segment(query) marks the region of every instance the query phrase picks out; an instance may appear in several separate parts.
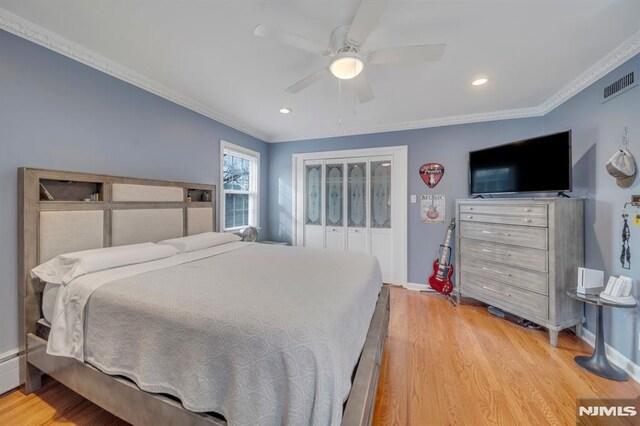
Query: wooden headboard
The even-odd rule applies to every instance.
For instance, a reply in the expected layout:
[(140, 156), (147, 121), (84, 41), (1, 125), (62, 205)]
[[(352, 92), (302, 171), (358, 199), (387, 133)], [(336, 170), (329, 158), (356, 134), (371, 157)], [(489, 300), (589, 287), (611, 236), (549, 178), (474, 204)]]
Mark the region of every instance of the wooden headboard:
[(18, 168), (18, 252), (19, 256), (18, 275), (20, 325), (22, 337), (35, 332), (36, 323), (41, 317), (41, 299), (44, 283), (30, 277), (29, 271), (39, 264), (59, 254), (82, 250), (166, 239), (215, 230), (216, 216), (216, 189), (215, 185), (143, 179), (125, 177), (24, 168)]

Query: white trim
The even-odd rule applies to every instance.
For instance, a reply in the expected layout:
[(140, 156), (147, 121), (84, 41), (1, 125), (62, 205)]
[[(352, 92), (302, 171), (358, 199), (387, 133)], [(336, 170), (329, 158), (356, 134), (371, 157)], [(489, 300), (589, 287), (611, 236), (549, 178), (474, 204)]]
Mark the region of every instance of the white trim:
[(189, 97), (184, 96), (141, 74), (115, 62), (61, 36), (0, 7), (0, 28), (124, 81), (185, 107), (266, 142), (284, 142), (288, 141), (386, 132), (472, 123), (542, 116), (551, 111), (602, 77), (640, 52), (640, 31), (631, 36), (590, 68), (539, 105), (534, 107), (444, 117), (378, 126), (367, 126), (348, 129), (343, 128), (323, 133), (294, 133), (275, 135), (269, 135), (251, 126), (232, 120), (220, 112)]
[(528, 108), (478, 113), (443, 117), (381, 125), (345, 128), (346, 127), (322, 133), (289, 133), (280, 135), (265, 142), (274, 143), (289, 142), (303, 140), (359, 135), (371, 134), (428, 128), (494, 121), (511, 119), (537, 117), (544, 115), (539, 107)]
[(398, 146), (315, 152), (292, 154), (292, 172), (291, 176), (292, 190), (292, 246), (303, 246), (303, 232), (299, 232), (304, 228), (303, 217), (303, 204), (296, 201), (302, 197), (303, 188), (298, 186), (298, 177), (303, 177), (303, 167), (305, 160), (347, 159), (353, 157), (392, 156), (394, 164), (393, 171), (393, 179), (397, 184), (391, 194), (399, 194), (397, 204), (399, 214), (393, 214), (392, 219), (398, 216), (398, 233), (393, 233), (393, 241), (394, 247), (393, 252), (393, 283), (403, 285), (407, 282), (408, 268), (407, 239), (408, 231), (408, 207), (406, 202), (408, 194), (408, 148), (405, 144)]
[(413, 283), (409, 282), (402, 286), (408, 290), (414, 291), (431, 292), (435, 292), (428, 284), (418, 283)]
[(298, 212), (297, 195), (299, 190), (303, 190), (298, 188), (298, 181), (297, 177), (298, 173), (304, 173), (298, 171), (297, 166), (298, 162), (303, 163), (298, 160), (297, 154), (293, 154), (291, 159), (292, 163), (291, 186), (291, 234), (291, 246), (298, 246), (298, 220), (302, 220), (303, 214), (302, 212)]
[[(260, 230), (260, 169), (261, 157), (259, 152), (250, 149), (224, 140), (220, 140), (220, 176), (219, 195), (218, 199), (220, 207), (220, 228), (221, 232), (231, 232), (244, 227), (225, 228), (225, 206), (224, 173), (223, 158), (224, 160), (224, 151), (227, 150), (239, 153), (241, 157), (256, 163), (252, 179), (252, 184), (255, 188), (255, 223), (250, 225)], [(253, 191), (248, 192), (242, 191), (232, 191), (232, 193), (244, 193), (253, 194)]]
[[(16, 349), (12, 351), (8, 351), (14, 354), (14, 356), (1, 362), (0, 363), (0, 395), (18, 387), (20, 384), (19, 365), (24, 355), (17, 356)], [(3, 358), (8, 352), (0, 354)]]
[(639, 53), (640, 53), (640, 31), (638, 31), (597, 62), (592, 66), (545, 101), (539, 107), (541, 115), (545, 115), (597, 81)]
[[(608, 344), (605, 344), (605, 348), (607, 356), (610, 362), (627, 372), (632, 379), (638, 383), (640, 383), (640, 367)], [(595, 335), (583, 326), (581, 339), (592, 347), (595, 347)]]

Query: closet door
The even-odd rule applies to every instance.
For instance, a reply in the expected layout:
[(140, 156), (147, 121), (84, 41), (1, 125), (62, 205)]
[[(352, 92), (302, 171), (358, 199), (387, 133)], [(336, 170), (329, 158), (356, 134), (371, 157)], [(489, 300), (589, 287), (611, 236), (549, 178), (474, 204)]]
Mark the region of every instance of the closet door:
[(345, 168), (343, 162), (327, 160), (325, 164), (326, 187), (325, 192), (325, 248), (333, 250), (345, 250), (345, 230), (344, 226), (345, 222), (344, 213), (344, 172)]
[(346, 219), (347, 225), (347, 250), (352, 251), (369, 253), (368, 210), (369, 201), (368, 194), (367, 162), (361, 159), (350, 159), (346, 166), (347, 172), (347, 215)]
[(392, 179), (392, 157), (370, 157), (370, 187), (371, 193), (370, 197), (371, 201), (370, 208), (370, 227), (371, 253), (377, 257), (381, 266), (384, 281), (388, 282), (392, 279), (391, 275), (392, 271), (392, 219), (391, 215), (392, 209), (391, 201)]
[(324, 180), (323, 173), (323, 165), (322, 161), (306, 161), (304, 165), (304, 246), (314, 248), (324, 248), (323, 215), (323, 184)]

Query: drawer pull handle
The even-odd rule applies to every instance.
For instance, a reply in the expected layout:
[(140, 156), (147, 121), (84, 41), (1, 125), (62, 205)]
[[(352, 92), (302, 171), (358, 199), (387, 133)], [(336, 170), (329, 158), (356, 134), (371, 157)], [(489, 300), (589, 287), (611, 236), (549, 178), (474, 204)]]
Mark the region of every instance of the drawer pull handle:
[(472, 211), (473, 209), (473, 207), (469, 207), (468, 210)]
[(503, 293), (499, 291), (489, 287), (483, 285), (482, 287), (483, 289), (491, 291), (499, 294), (504, 296), (511, 297), (511, 294), (509, 293)]
[(498, 254), (508, 256), (510, 256), (510, 254), (509, 252), (505, 252), (497, 251), (486, 249), (482, 249), (482, 252), (494, 254)]
[(490, 231), (484, 230), (481, 232), (484, 234), (498, 235), (505, 236), (511, 236), (511, 234), (509, 233), (503, 233)]
[(506, 276), (511, 277), (511, 274), (509, 273), (496, 270), (490, 269), (491, 268), (482, 267), (482, 270)]
[(529, 208), (525, 208), (524, 211), (526, 212), (530, 212), (533, 211)]
[(471, 215), (467, 218), (472, 219), (473, 219), (473, 216)]
[(524, 220), (526, 223), (531, 223), (532, 221), (532, 219), (528, 218)]

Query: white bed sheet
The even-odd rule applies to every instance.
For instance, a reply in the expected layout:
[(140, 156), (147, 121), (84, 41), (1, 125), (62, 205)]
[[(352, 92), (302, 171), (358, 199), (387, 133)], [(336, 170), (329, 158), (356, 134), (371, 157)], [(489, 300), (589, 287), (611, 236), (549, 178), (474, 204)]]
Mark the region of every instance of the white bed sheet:
[[(82, 358), (106, 373), (127, 376), (145, 391), (167, 393), (178, 397), (187, 409), (197, 412), (216, 412), (224, 415), (230, 425), (335, 425), (340, 424), (343, 404), (349, 394), (352, 373), (362, 349), (381, 286), (381, 273), (377, 260), (369, 255), (242, 243), (230, 243), (217, 247), (219, 252), (178, 264), (154, 266), (145, 270), (122, 271), (75, 283), (76, 289), (66, 299), (76, 316), (84, 313), (76, 296), (86, 297), (86, 320), (76, 319), (85, 328), (61, 335), (72, 338), (68, 347), (54, 343), (54, 352)], [(60, 333), (58, 319), (73, 325), (72, 316), (54, 317), (52, 332)]]

